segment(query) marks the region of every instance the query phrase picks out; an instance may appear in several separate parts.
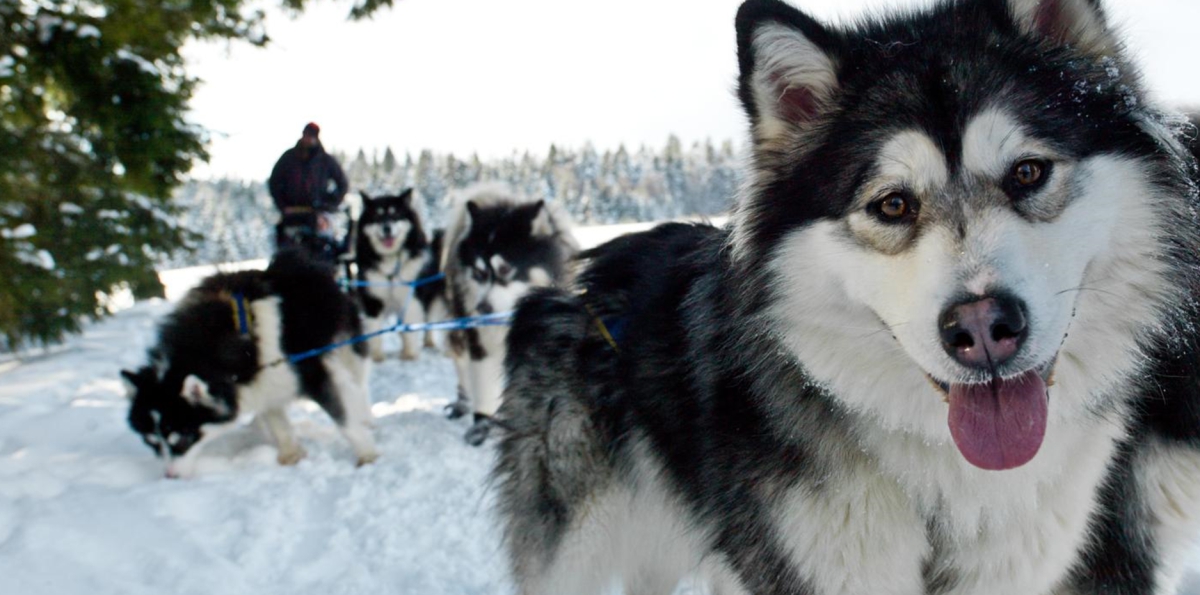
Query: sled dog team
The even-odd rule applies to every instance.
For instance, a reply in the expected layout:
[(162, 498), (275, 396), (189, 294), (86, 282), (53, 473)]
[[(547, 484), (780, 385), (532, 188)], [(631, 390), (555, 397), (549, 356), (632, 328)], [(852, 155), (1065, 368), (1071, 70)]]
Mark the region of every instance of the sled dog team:
[[(599, 594), (620, 583), (629, 594), (670, 594), (686, 576), (701, 580), (716, 595), (995, 595), (1174, 594), (1200, 526), (1200, 262), (1195, 127), (1154, 104), (1099, 0), (952, 0), (834, 28), (779, 0), (747, 0), (737, 14), (738, 95), (749, 123), (749, 169), (728, 226), (666, 224), (577, 254), (567, 223), (552, 206), (483, 193), (463, 202), (433, 250), (404, 196), (370, 201), (359, 241), (359, 280), (380, 281), (445, 271), (445, 286), (428, 288), (407, 304), (384, 284), (358, 288), (363, 324), (329, 273), (295, 255), (280, 255), (266, 272), (215, 276), (188, 295), (166, 322), (148, 367), (125, 374), (137, 389), (129, 421), (154, 450), (177, 460), (209, 429), (250, 410), (276, 441), (283, 464), (301, 457), (281, 410), (298, 393), (316, 401), (337, 421), (363, 464), (374, 458), (364, 386), (366, 348), (343, 349), (295, 365), (271, 366), (279, 358), (376, 328), (386, 316), (411, 320), (517, 310), (511, 326), (454, 333), (449, 339), (464, 399), (451, 412), (476, 416), (468, 439), (499, 438), (494, 487), (513, 579), (521, 595)], [(402, 357), (415, 357), (417, 337), (406, 337)]]
[[(411, 324), (510, 311), (529, 289), (562, 281), (576, 248), (569, 221), (553, 204), (519, 201), (494, 188), (480, 187), (460, 202), (448, 229), (428, 238), (413, 204), (411, 189), (396, 196), (366, 197), (356, 233), (356, 277), (348, 295), (335, 279), (334, 268), (293, 249), (278, 253), (266, 270), (213, 275), (188, 293), (161, 325), (158, 343), (150, 352), (148, 364), (137, 371), (122, 371), (132, 398), (129, 423), (148, 445), (166, 461), (169, 477), (189, 474), (201, 449), (195, 447), (235, 426), (240, 415), (251, 414), (277, 445), (280, 464), (294, 464), (305, 455), (292, 436), (284, 409), (299, 396), (313, 400), (329, 414), (353, 448), (360, 466), (378, 457), (371, 434), (365, 357), (384, 360), (381, 336), (292, 362), (288, 358), (379, 330), (392, 318)], [(451, 417), (474, 415), (466, 440), (477, 446), (486, 439), (499, 402), (505, 346), (503, 326), (451, 331), (446, 344), (459, 374), (459, 400), (448, 409)], [(401, 359), (416, 359), (420, 335), (403, 333)], [(434, 346), (432, 333), (424, 333), (424, 344)]]

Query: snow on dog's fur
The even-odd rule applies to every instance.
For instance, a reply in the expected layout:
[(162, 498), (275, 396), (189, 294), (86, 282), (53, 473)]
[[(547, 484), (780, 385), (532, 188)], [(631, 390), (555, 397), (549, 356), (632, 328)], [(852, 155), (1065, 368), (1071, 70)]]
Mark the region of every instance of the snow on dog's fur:
[(332, 269), (294, 249), (277, 255), (267, 270), (215, 274), (187, 293), (161, 326), (158, 343), (151, 351), (149, 364), (136, 371), (122, 370), (130, 392), (129, 424), (150, 448), (167, 462), (167, 476), (189, 476), (204, 443), (234, 426), (240, 415), (251, 413), (277, 444), (280, 464), (297, 463), (306, 453), (293, 436), (285, 408), (302, 395), (318, 403), (335, 421), (354, 450), (359, 464), (370, 463), (377, 455), (370, 427), (372, 417), (367, 398), (365, 349), (362, 344), (341, 348), (291, 364), (284, 359), (287, 354), (303, 353), (362, 333), (355, 306), (334, 282)]
[[(442, 260), (446, 278), (448, 300), (452, 317), (459, 318), (511, 311), (530, 289), (565, 283), (568, 263), (578, 249), (568, 217), (557, 205), (540, 201), (520, 201), (502, 186), (485, 184), (463, 190), (448, 224)], [(486, 440), (492, 417), (498, 408), (502, 389), (506, 326), (493, 326), (451, 332), (448, 340), (459, 378), (460, 400), (449, 408), (452, 419), (473, 412), (473, 424), (467, 435), (468, 443), (479, 444)]]
[[(444, 282), (439, 280), (418, 285), (415, 290), (406, 284), (431, 278), (438, 274), (442, 234), (436, 231), (432, 240), (427, 237), (420, 217), (413, 204), (413, 190), (408, 188), (398, 195), (371, 197), (363, 192), (363, 211), (358, 223), (356, 248), (357, 280), (361, 283), (356, 292), (363, 310), (366, 333), (378, 331), (390, 317), (404, 318), (401, 322), (411, 324), (442, 320), (447, 312), (443, 298)], [(401, 333), (401, 359), (412, 360), (418, 357), (419, 349), (417, 333)], [(382, 336), (369, 340), (371, 357), (378, 362), (384, 359)], [(426, 346), (434, 346), (432, 331), (424, 334)]]
[(960, 0), (834, 30), (777, 0), (749, 0), (738, 14), (739, 96), (751, 123), (751, 169), (729, 229), (671, 224), (585, 252), (577, 293), (542, 290), (522, 303), (510, 332), (498, 476), (510, 558), (521, 594), (598, 593), (618, 578), (633, 593), (668, 592), (683, 575), (699, 574), (720, 594), (992, 594), (1175, 593), (1186, 551), (1200, 528), (1200, 387), (1195, 319), (1198, 255), (1194, 161), (1182, 142), (1183, 119), (1160, 113), (1150, 102), (1096, 0)]

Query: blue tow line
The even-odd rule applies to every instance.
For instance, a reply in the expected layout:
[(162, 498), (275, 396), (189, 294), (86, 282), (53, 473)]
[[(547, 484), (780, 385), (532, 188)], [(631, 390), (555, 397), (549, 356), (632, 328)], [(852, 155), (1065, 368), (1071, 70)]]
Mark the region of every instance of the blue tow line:
[(290, 355), (262, 366), (264, 368), (275, 366), (286, 362), (294, 364), (304, 360), (319, 356), (339, 348), (359, 343), (384, 334), (396, 332), (400, 333), (430, 331), (442, 331), (463, 330), (488, 326), (505, 326), (510, 324), (513, 312), (504, 312), (435, 322), (410, 324), (400, 323), (377, 331), (356, 336), (346, 340), (310, 350)]
[(445, 273), (436, 273), (436, 274), (410, 281), (379, 282), (346, 280), (339, 281), (346, 287), (408, 287), (409, 289), (398, 318), (401, 322), (405, 320), (408, 308), (414, 297), (418, 287), (436, 282), (445, 278)]
[(445, 278), (444, 272), (410, 281), (380, 282), (349, 280), (341, 280), (340, 284), (345, 287), (355, 288), (364, 287), (394, 287), (405, 286), (414, 288), (439, 281)]
[[(488, 326), (505, 326), (510, 324), (513, 312), (497, 313), (435, 322), (406, 324), (402, 322), (373, 332), (352, 337), (346, 340), (298, 353), (288, 355), (264, 365), (260, 369), (287, 363), (294, 364), (324, 354), (342, 347), (353, 345), (389, 333), (403, 333), (427, 331), (444, 331), (463, 330)], [(377, 282), (342, 280), (343, 285), (349, 287), (390, 286), (408, 286), (410, 291), (399, 318), (401, 322), (417, 287), (435, 282), (445, 278), (444, 272), (411, 281)]]

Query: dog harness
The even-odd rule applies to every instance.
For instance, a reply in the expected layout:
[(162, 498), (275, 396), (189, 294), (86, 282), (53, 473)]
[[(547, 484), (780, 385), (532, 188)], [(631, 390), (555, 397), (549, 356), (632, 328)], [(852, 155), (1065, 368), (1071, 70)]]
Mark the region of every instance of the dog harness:
[(245, 298), (243, 294), (239, 292), (233, 294), (230, 299), (234, 325), (240, 335), (244, 337), (250, 335), (250, 326), (252, 322), (252, 315), (247, 307)]
[(607, 323), (604, 319), (596, 315), (590, 305), (585, 303), (584, 307), (593, 320), (594, 324), (601, 335), (612, 348), (615, 352), (620, 353), (618, 345), (617, 338), (620, 335), (624, 325), (624, 320), (620, 318), (610, 318)]

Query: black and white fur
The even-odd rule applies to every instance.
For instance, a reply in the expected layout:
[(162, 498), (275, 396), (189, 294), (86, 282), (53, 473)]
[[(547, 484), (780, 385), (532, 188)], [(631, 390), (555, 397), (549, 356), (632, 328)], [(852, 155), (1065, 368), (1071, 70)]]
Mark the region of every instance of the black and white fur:
[[(279, 464), (293, 465), (306, 455), (288, 423), (286, 407), (301, 396), (314, 400), (331, 416), (353, 448), (359, 465), (375, 461), (377, 453), (371, 431), (372, 417), (368, 402), (366, 353), (362, 343), (291, 364), (284, 360), (285, 355), (304, 352), (358, 335), (362, 331), (354, 303), (337, 287), (331, 266), (313, 261), (299, 250), (280, 252), (266, 271), (245, 271), (211, 276), (189, 291), (160, 326), (158, 344), (150, 351), (150, 363), (136, 371), (122, 370), (131, 400), (128, 422), (146, 444), (166, 462), (168, 477), (190, 476), (203, 443), (235, 426), (239, 416), (251, 413), (277, 444)], [(236, 294), (242, 294), (248, 333), (240, 333), (235, 302)]]
[[(568, 217), (555, 205), (541, 201), (519, 201), (502, 187), (483, 185), (467, 190), (458, 202), (446, 233), (448, 239), (443, 257), (450, 311), (454, 319), (511, 311), (532, 288), (552, 286), (566, 281), (569, 262), (578, 250)], [(491, 326), (450, 332), (448, 342), (459, 379), (459, 402), (449, 408), (452, 419), (473, 411), (473, 425), (466, 438), (469, 443), (479, 445), (486, 439), (492, 418), (500, 404), (503, 378), (506, 326)]]
[[(427, 237), (419, 215), (413, 205), (413, 190), (407, 189), (398, 195), (372, 198), (363, 192), (363, 211), (358, 223), (356, 250), (357, 280), (364, 284), (356, 289), (365, 318), (365, 331), (369, 333), (380, 330), (389, 319), (403, 317), (403, 323), (415, 324), (444, 318), (446, 311), (444, 299), (444, 280), (420, 285), (413, 291), (406, 283), (435, 276), (439, 271), (441, 233), (436, 231), (432, 241)], [(419, 354), (418, 334), (414, 333), (401, 333), (401, 360), (415, 360)], [(385, 359), (382, 336), (369, 340), (371, 356), (377, 363)], [(426, 346), (434, 347), (433, 332), (424, 334)]]
[[(671, 224), (588, 251), (575, 293), (541, 290), (521, 304), (508, 338), (508, 384), (497, 420), (505, 429), (496, 473), (507, 548), (519, 594), (598, 594), (617, 580), (632, 594), (670, 593), (681, 577), (695, 574), (720, 595), (948, 594), (991, 595), (1173, 594), (1200, 526), (1200, 385), (1196, 317), (1198, 256), (1195, 163), (1181, 142), (1184, 119), (1164, 115), (1151, 104), (1096, 0), (956, 0), (835, 30), (776, 0), (750, 0), (738, 11), (739, 94), (752, 128), (750, 171), (729, 229)], [(999, 432), (1014, 407), (1017, 380), (1039, 386), (1044, 428), (1032, 457), (971, 463), (972, 444), (1029, 446), (1022, 437)], [(995, 436), (957, 441), (950, 426), (965, 394), (971, 406), (992, 407)], [(960, 308), (983, 304), (989, 321), (1004, 302), (1012, 324), (984, 326), (988, 334), (964, 334)]]

